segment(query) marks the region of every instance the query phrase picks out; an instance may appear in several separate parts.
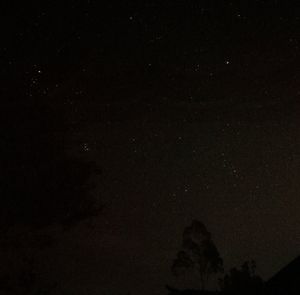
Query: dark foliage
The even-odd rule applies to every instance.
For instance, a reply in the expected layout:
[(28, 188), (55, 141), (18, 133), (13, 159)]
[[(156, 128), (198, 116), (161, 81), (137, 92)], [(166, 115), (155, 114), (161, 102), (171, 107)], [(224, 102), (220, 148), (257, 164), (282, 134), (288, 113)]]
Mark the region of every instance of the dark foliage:
[(66, 113), (62, 104), (52, 103), (50, 108), (46, 102), (42, 102), (32, 99), (20, 102), (7, 102), (2, 109), (3, 113), (0, 117), (2, 130), (1, 143), (0, 172), (0, 227), (1, 235), (0, 244), (1, 258), (6, 257), (5, 261), (1, 260), (0, 281), (0, 294), (46, 294), (56, 287), (56, 282), (44, 282), (40, 273), (38, 255), (40, 250), (53, 245), (55, 238), (46, 230), (53, 225), (59, 225), (65, 229), (97, 214), (101, 208), (98, 200), (93, 193), (93, 181), (99, 170), (95, 164), (78, 157), (72, 156), (68, 150), (70, 127), (67, 123)]
[(91, 193), (92, 186), (90, 179), (98, 170), (94, 163), (88, 162), (68, 155), (66, 150), (68, 132), (68, 128), (64, 120), (64, 114), (62, 108), (50, 108), (45, 104), (32, 101), (17, 104), (6, 104), (5, 112), (1, 118), (1, 125), (4, 131), (1, 140), (1, 166), (0, 170), (1, 192), (0, 220), (2, 229), (19, 224), (37, 227), (44, 227), (55, 223), (66, 225), (75, 223), (97, 213), (99, 208), (96, 200)]
[(263, 281), (259, 276), (255, 274), (256, 266), (254, 261), (247, 261), (242, 264), (240, 269), (236, 268), (232, 268), (229, 273), (225, 275), (221, 282), (221, 288), (224, 293), (233, 294), (257, 294), (262, 293), (263, 289)]
[(195, 289), (189, 289), (181, 290), (174, 288), (171, 287), (167, 285), (166, 287), (169, 292), (169, 295), (217, 295), (221, 293), (218, 291), (199, 290)]

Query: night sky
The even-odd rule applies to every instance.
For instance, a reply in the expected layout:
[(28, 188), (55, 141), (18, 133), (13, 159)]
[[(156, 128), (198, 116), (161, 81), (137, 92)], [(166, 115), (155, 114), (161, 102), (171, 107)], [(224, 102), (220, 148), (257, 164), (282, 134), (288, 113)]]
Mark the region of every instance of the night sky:
[(173, 277), (170, 268), (180, 246), (183, 229), (194, 219), (201, 220), (212, 234), (224, 262), (225, 270), (251, 259), (257, 260), (257, 273), (266, 280), (300, 253), (300, 184), (299, 180), (300, 172), (300, 14), (296, 9), (296, 1), (164, 1), (124, 2), (87, 0), (82, 1), (41, 1), (34, 4), (23, 3), (4, 8), (1, 26), (2, 35), (0, 46), (3, 108), (12, 119), (25, 108), (34, 110), (36, 102), (51, 110), (54, 121), (56, 114), (63, 113), (63, 126), (68, 125), (68, 132), (64, 134), (63, 147), (68, 154), (96, 163), (101, 168), (101, 174), (94, 177), (95, 187), (90, 189), (99, 197), (103, 206), (99, 214), (67, 230), (53, 224), (41, 231), (55, 235), (55, 244), (37, 253), (43, 280), (58, 282), (59, 286), (53, 293), (122, 295), (120, 294), (166, 294), (165, 284), (186, 288), (198, 287), (196, 278), (182, 279)]

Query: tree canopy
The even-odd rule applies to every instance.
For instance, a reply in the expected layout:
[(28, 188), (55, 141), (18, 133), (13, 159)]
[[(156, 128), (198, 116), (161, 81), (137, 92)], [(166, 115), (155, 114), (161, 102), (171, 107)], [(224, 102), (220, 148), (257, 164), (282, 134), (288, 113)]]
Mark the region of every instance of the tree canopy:
[(188, 269), (196, 271), (200, 276), (200, 280), (201, 288), (205, 289), (208, 281), (212, 274), (216, 274), (223, 271), (223, 262), (221, 257), (217, 248), (212, 240), (210, 232), (209, 233), (204, 224), (197, 220), (193, 220), (191, 225), (185, 228), (183, 235), (182, 244), (182, 248), (177, 254), (177, 256), (173, 263), (172, 267), (172, 271), (176, 276), (182, 274)]

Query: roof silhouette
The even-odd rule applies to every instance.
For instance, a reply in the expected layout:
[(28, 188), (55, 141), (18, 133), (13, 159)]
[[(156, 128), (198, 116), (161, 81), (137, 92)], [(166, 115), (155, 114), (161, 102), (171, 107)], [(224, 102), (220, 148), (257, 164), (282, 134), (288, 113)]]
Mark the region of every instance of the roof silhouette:
[(296, 258), (283, 268), (269, 280), (266, 284), (267, 289), (269, 294), (292, 294), (292, 295), (296, 294), (300, 294), (300, 256)]

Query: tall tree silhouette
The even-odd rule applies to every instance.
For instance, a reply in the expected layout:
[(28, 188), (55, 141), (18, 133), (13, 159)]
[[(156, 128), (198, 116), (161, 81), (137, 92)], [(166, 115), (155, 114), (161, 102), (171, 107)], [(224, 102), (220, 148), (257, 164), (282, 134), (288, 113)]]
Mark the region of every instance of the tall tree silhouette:
[(172, 267), (172, 272), (177, 276), (189, 269), (192, 270), (197, 271), (200, 276), (201, 289), (204, 290), (208, 281), (212, 274), (215, 274), (223, 271), (223, 262), (221, 258), (217, 248), (212, 240), (210, 232), (209, 233), (204, 224), (197, 220), (193, 220), (191, 225), (185, 228), (184, 232), (183, 232), (182, 249), (178, 252), (177, 257), (174, 261)]

